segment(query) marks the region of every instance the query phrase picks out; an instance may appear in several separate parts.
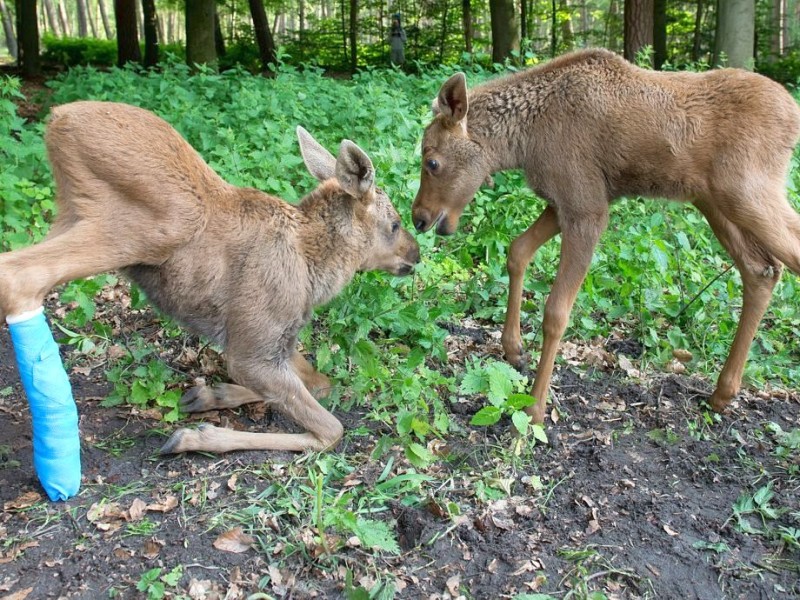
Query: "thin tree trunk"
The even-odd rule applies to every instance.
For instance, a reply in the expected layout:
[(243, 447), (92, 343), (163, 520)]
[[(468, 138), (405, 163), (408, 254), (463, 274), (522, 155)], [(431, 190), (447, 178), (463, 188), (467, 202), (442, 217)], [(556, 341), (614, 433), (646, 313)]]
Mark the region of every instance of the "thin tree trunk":
[(214, 0), (193, 0), (186, 3), (186, 55), (187, 63), (192, 67), (197, 64), (203, 64), (216, 65), (217, 59), (215, 41), (215, 14), (216, 4)]
[(10, 56), (16, 61), (18, 58), (18, 52), (17, 39), (15, 35), (14, 25), (12, 17), (4, 1), (5, 0), (0, 0), (0, 17), (2, 20), (3, 28), (7, 46)]
[(263, 0), (248, 0), (256, 38), (259, 49), (259, 53), (262, 66), (262, 72), (269, 72), (269, 65), (277, 62), (275, 46), (263, 2)]
[(358, 12), (358, 0), (350, 0), (349, 28), (350, 44), (350, 67), (351, 71), (355, 72), (357, 65), (357, 47), (358, 49), (357, 38)]
[(692, 60), (697, 63), (700, 59), (702, 26), (704, 9), (704, 0), (697, 0), (697, 10), (695, 18), (692, 52)]
[(666, 6), (667, 0), (654, 0), (654, 4), (653, 9), (654, 13), (653, 18), (653, 47), (654, 53), (653, 58), (654, 68), (660, 71), (667, 58), (667, 40), (666, 17)]
[(138, 40), (137, 19), (135, 6), (136, 0), (114, 0), (114, 7), (116, 24), (118, 55), (118, 66), (122, 67), (129, 62), (141, 62), (141, 52)]
[(786, 0), (772, 0), (771, 29), (770, 27), (771, 37), (770, 52), (769, 61), (772, 62), (780, 58), (783, 54), (784, 42), (783, 38), (785, 27), (784, 23), (786, 12)]
[(61, 26), (62, 35), (66, 37), (71, 37), (72, 31), (71, 24), (64, 6), (61, 2), (57, 2), (58, 15)]
[[(471, 0), (462, 0), (462, 21), (465, 49), (466, 53), (472, 53), (473, 49), (473, 22)], [(525, 5), (525, 0), (522, 0), (522, 4)]]
[(16, 7), (18, 42), (18, 61), (25, 77), (36, 77), (40, 72), (39, 39), (38, 22), (36, 0), (16, 0)]
[(631, 62), (635, 62), (638, 53), (646, 46), (653, 46), (654, 19), (654, 0), (626, 0), (624, 7), (624, 57)]
[(555, 57), (557, 53), (557, 11), (556, 0), (551, 0), (551, 57)]
[(58, 37), (62, 34), (59, 33), (58, 21), (55, 10), (53, 5), (52, 0), (43, 0), (43, 5), (45, 14), (50, 28), (54, 35)]
[(109, 20), (104, 0), (98, 0), (98, 5), (101, 18), (103, 25), (104, 31), (107, 39), (109, 40), (113, 39), (113, 34), (111, 29)]
[(87, 13), (86, 0), (77, 0), (76, 5), (78, 25), (78, 36), (82, 38), (88, 37), (88, 17)]
[(565, 19), (561, 21), (561, 43), (563, 48), (570, 49), (574, 46), (574, 33), (572, 27), (571, 10), (569, 4), (569, 0), (559, 0), (559, 12), (564, 13), (568, 16)]
[(439, 49), (438, 56), (438, 60), (440, 64), (443, 62), (447, 33), (447, 20), (449, 5), (449, 0), (445, 0), (443, 10)]
[[(299, 32), (301, 39), (305, 28), (305, 4), (304, 0), (298, 0), (299, 18)], [(382, 19), (380, 22), (383, 23)]]
[(345, 12), (345, 0), (340, 0), (340, 6), (341, 28), (342, 35), (343, 53), (343, 63), (347, 64), (348, 60), (347, 41), (347, 32)]
[(528, 9), (527, 0), (520, 0), (520, 39), (524, 40), (528, 39), (527, 21), (528, 19), (527, 15)]
[(215, 5), (214, 16), (214, 40), (217, 57), (222, 57), (226, 55), (225, 40), (223, 35), (219, 13)]
[(159, 53), (157, 31), (157, 20), (156, 9), (154, 0), (142, 0), (142, 5), (144, 20), (144, 35), (145, 45), (144, 66), (151, 69), (157, 65), (159, 57)]
[(754, 61), (755, 17), (755, 3), (751, 0), (725, 0), (719, 2), (717, 9), (717, 26), (715, 48), (715, 65), (721, 65), (723, 56), (727, 57), (727, 66), (744, 68), (752, 70)]

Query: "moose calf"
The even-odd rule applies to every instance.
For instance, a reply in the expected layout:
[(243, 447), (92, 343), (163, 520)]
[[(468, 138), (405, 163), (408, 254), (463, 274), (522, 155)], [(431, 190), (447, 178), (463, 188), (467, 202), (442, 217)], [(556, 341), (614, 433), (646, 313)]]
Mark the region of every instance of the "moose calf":
[(522, 168), (531, 188), (549, 204), (534, 223), (511, 244), (507, 264), (511, 286), (502, 342), (508, 361), (521, 365), (520, 310), (524, 272), (539, 247), (561, 232), (561, 261), (544, 311), (542, 348), (532, 392), (537, 402), (529, 411), (536, 422), (542, 422), (556, 353), (578, 291), (588, 269), (596, 243), (607, 224), (610, 201), (627, 194), (690, 201), (699, 209), (740, 270), (743, 282), (743, 307), (735, 339), (709, 404), (721, 412), (739, 390), (749, 348), (784, 264), (800, 275), (800, 218), (787, 201), (784, 186), (792, 152), (800, 133), (800, 109), (783, 87), (765, 77), (732, 68), (700, 73), (671, 73), (642, 70), (607, 51), (595, 49), (571, 53), (541, 66), (489, 82), (467, 91), (464, 74), (456, 74), (444, 83), (433, 106), (434, 117), (423, 134), (421, 184), (412, 208), (414, 226), (422, 232), (434, 227), (439, 234), (453, 234), (463, 211), (482, 183), (498, 170)]
[(384, 192), (375, 186), (373, 164), (355, 143), (343, 141), (336, 159), (301, 128), (297, 129), (301, 152), (311, 174), (323, 182), (296, 206), (254, 189), (237, 188), (222, 180), (172, 127), (151, 113), (122, 103), (78, 102), (54, 108), (45, 137), (57, 189), (58, 214), (46, 238), (36, 245), (0, 255), (0, 318), (39, 309), (47, 292), (59, 283), (119, 268), (139, 285), (156, 306), (197, 332), (224, 346), (229, 374), (236, 384), (191, 388), (181, 400), (183, 409), (192, 412), (234, 407), (251, 402), (266, 402), (305, 428), (305, 434), (239, 432), (211, 426), (176, 431), (161, 449), (168, 454), (198, 450), (222, 452), (240, 449), (326, 450), (342, 436), (341, 423), (318, 403), (310, 391), (328, 389), (328, 379), (314, 370), (295, 348), (298, 331), (310, 320), (313, 307), (332, 299), (358, 271), (380, 269), (400, 276), (410, 273), (419, 259), (419, 248), (411, 235), (401, 227), (399, 216)]

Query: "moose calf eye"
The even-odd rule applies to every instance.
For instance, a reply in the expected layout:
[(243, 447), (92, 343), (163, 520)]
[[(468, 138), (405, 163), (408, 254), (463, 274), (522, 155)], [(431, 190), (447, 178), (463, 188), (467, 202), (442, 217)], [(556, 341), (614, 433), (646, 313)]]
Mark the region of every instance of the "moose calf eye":
[(396, 233), (399, 229), (400, 227), (400, 223), (396, 221), (392, 223), (391, 230), (392, 233)]
[(430, 171), (434, 172), (439, 169), (439, 164), (437, 160), (433, 159), (428, 159), (426, 162), (426, 166)]

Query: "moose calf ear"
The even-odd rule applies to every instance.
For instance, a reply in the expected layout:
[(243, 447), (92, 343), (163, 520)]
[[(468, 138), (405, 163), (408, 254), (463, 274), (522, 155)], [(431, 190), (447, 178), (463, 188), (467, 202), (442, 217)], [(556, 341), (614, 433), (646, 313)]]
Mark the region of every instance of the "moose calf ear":
[(468, 107), (466, 80), (464, 73), (456, 73), (447, 80), (442, 86), (440, 90), (436, 101), (439, 111), (455, 123), (459, 122), (467, 115)]
[(336, 160), (331, 153), (323, 147), (302, 127), (298, 126), (296, 130), (302, 157), (307, 168), (310, 174), (321, 181), (334, 177), (336, 173)]
[(374, 185), (374, 170), (372, 162), (365, 152), (350, 140), (342, 140), (335, 168), (335, 175), (343, 189), (350, 195), (357, 198), (363, 197)]

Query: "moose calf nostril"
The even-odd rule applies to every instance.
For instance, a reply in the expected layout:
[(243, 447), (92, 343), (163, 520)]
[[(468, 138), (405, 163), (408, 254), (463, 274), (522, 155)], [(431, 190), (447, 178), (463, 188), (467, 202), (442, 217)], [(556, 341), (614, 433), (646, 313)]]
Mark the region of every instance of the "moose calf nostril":
[(424, 219), (420, 218), (414, 220), (414, 224), (415, 228), (419, 231), (423, 231), (426, 227), (428, 222)]

